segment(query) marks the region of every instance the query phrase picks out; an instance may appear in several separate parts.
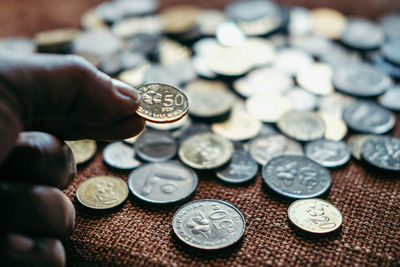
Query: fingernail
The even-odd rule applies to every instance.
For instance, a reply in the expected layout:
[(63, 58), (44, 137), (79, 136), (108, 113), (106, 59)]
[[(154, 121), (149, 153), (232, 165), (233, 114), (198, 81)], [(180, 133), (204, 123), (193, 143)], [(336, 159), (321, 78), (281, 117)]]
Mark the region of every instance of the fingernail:
[(140, 102), (141, 99), (139, 94), (138, 91), (129, 85), (116, 79), (113, 79), (112, 81), (114, 86), (119, 93), (125, 97), (129, 98), (129, 99), (135, 103), (135, 104)]
[(32, 249), (35, 244), (34, 240), (25, 236), (19, 234), (13, 233), (9, 233), (8, 236), (8, 241), (10, 249), (14, 251), (22, 252), (26, 252)]

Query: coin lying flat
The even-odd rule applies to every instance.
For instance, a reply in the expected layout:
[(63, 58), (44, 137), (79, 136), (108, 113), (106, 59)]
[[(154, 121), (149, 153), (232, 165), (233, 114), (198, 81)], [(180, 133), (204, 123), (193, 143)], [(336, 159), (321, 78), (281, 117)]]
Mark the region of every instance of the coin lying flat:
[(312, 9), (311, 13), (312, 29), (314, 34), (327, 37), (333, 39), (338, 39), (342, 34), (346, 26), (346, 18), (343, 14), (333, 9), (323, 8)]
[(211, 199), (204, 199), (190, 202), (179, 208), (174, 215), (172, 221), (172, 225), (174, 233), (181, 241), (190, 246), (195, 248), (207, 250), (215, 250), (228, 247), (240, 240), (244, 233), (245, 229), (245, 219), (241, 212), (234, 206), (224, 201)]
[(138, 92), (140, 93), (141, 97), (141, 104), (137, 111), (137, 114), (149, 121), (160, 123), (167, 123), (175, 121), (183, 117), (188, 111), (189, 104), (186, 95), (180, 90), (174, 87), (165, 84), (155, 83), (151, 83), (138, 88)]
[(119, 205), (124, 202), (127, 198), (129, 193), (128, 187), (125, 182), (121, 178), (109, 176), (97, 176), (88, 179), (80, 184), (78, 187), (76, 195), (77, 198), (80, 203), (85, 206), (94, 209), (107, 209), (115, 207)]
[(247, 110), (251, 115), (260, 120), (267, 123), (274, 123), (278, 121), (282, 116), (284, 114), (292, 109), (291, 102), (286, 97), (276, 94), (256, 94), (246, 100), (246, 106)]
[(161, 18), (163, 22), (165, 31), (172, 34), (181, 34), (185, 33), (189, 31), (196, 26), (197, 22), (197, 17), (199, 10), (197, 7), (189, 5), (181, 5), (179, 6), (175, 6), (164, 10), (161, 14)]
[(135, 147), (138, 157), (146, 161), (151, 162), (157, 162), (164, 161), (170, 159), (175, 156), (177, 149), (177, 144), (170, 132), (164, 132), (151, 130), (147, 129), (139, 136), (135, 143)]
[(136, 197), (144, 201), (155, 204), (169, 204), (181, 201), (192, 195), (196, 189), (198, 184), (198, 177), (194, 171), (175, 161), (164, 161), (166, 162), (152, 163), (145, 164), (132, 171), (128, 178), (128, 182), (130, 190)]
[(342, 140), (346, 135), (348, 130), (344, 120), (339, 117), (332, 115), (328, 113), (320, 111), (316, 113), (321, 117), (325, 124), (326, 128), (325, 135), (325, 139), (329, 140), (338, 141)]
[(253, 160), (248, 152), (244, 151), (235, 151), (228, 166), (216, 172), (216, 176), (221, 180), (228, 183), (243, 183), (251, 180), (255, 178), (258, 171), (258, 167), (257, 163)]
[(214, 169), (220, 167), (226, 163), (231, 159), (233, 152), (233, 145), (230, 141), (219, 135), (211, 133), (203, 133), (194, 135), (186, 139), (181, 145), (179, 149), (179, 156), (183, 163), (193, 168), (198, 169)]
[(380, 27), (376, 24), (365, 19), (357, 18), (349, 19), (340, 39), (343, 44), (351, 48), (361, 50), (372, 50), (377, 48), (381, 45), (384, 40), (384, 36), (383, 32)]
[(286, 135), (299, 141), (310, 141), (320, 139), (324, 136), (326, 128), (324, 121), (315, 113), (311, 112), (303, 111), (304, 112), (296, 111), (291, 111), (284, 114), (279, 120), (277, 125), (280, 130)]
[(289, 90), (283, 94), (291, 101), (291, 102), (293, 110), (304, 111), (311, 111), (315, 110), (317, 106), (318, 100), (317, 96), (305, 90), (298, 88), (294, 88), (290, 90)]
[(346, 164), (350, 159), (350, 151), (345, 142), (341, 141), (322, 140), (318, 140), (306, 144), (305, 149), (305, 155), (311, 159), (315, 161), (325, 167), (337, 167)]
[(348, 145), (351, 153), (353, 157), (357, 159), (357, 160), (361, 160), (361, 149), (363, 142), (371, 135), (357, 134), (356, 135), (352, 135), (348, 140)]
[(355, 101), (355, 98), (349, 96), (341, 93), (335, 92), (334, 94), (320, 97), (319, 100), (318, 104), (319, 114), (321, 115), (322, 111), (325, 114), (329, 114), (336, 117), (341, 119), (343, 115), (343, 109), (350, 103)]
[(135, 151), (133, 147), (122, 142), (114, 142), (109, 144), (104, 148), (103, 153), (103, 159), (106, 164), (114, 168), (123, 170), (127, 170), (135, 168), (143, 164), (135, 158)]
[(382, 107), (370, 101), (363, 101), (359, 100), (350, 104), (345, 108), (343, 113), (343, 117), (347, 125), (352, 129), (359, 132), (370, 134), (381, 134), (385, 133), (389, 131), (394, 127), (395, 123), (395, 118), (394, 114)]
[(319, 196), (327, 192), (331, 185), (331, 177), (328, 170), (309, 158), (304, 156), (290, 155), (283, 155), (271, 159), (267, 164), (263, 166), (262, 173), (263, 179), (267, 186), (275, 192), (283, 196), (297, 199), (310, 198)]
[(397, 111), (400, 111), (400, 86), (395, 86), (393, 87), (392, 87), (382, 95), (378, 98), (379, 103), (386, 108)]
[(73, 141), (65, 141), (70, 147), (72, 151), (77, 165), (80, 164), (87, 162), (95, 156), (97, 149), (97, 145), (96, 141), (87, 139), (83, 140)]
[(334, 231), (340, 228), (343, 219), (340, 210), (336, 207), (330, 203), (326, 201), (321, 199), (314, 198), (312, 199), (297, 200), (291, 204), (288, 210), (288, 217), (291, 223), (300, 229), (310, 233), (317, 234), (326, 234)]
[(370, 136), (362, 143), (361, 152), (362, 158), (370, 164), (383, 170), (400, 172), (400, 138), (393, 137), (389, 136)]
[(260, 136), (250, 141), (249, 147), (248, 149), (253, 159), (258, 162), (262, 166), (266, 164), (273, 158), (277, 156), (284, 155), (303, 155), (303, 150), (301, 145), (297, 142), (288, 138), (283, 135), (277, 134), (271, 134), (273, 135)]
[(298, 72), (296, 77), (297, 81), (302, 88), (309, 91), (314, 94), (319, 95), (329, 95), (333, 93), (334, 89), (331, 81), (333, 73), (332, 68), (328, 64), (322, 63), (314, 63), (302, 69)]

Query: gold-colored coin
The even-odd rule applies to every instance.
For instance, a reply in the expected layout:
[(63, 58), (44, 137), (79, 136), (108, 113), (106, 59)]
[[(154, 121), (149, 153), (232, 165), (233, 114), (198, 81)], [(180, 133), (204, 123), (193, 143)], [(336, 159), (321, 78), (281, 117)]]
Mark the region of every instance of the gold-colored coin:
[(87, 162), (95, 156), (97, 149), (97, 145), (96, 141), (87, 139), (83, 140), (73, 141), (64, 141), (68, 144), (72, 151), (77, 165), (80, 164)]
[(105, 29), (108, 27), (107, 26), (103, 19), (95, 12), (95, 8), (91, 9), (89, 9), (89, 10), (85, 12), (81, 18), (80, 24), (82, 28), (86, 30), (101, 29)]
[(323, 63), (314, 63), (300, 70), (297, 75), (296, 78), (297, 81), (302, 88), (309, 91), (314, 94), (319, 95), (329, 95), (334, 93), (334, 88), (332, 84), (332, 79), (333, 71), (331, 67), (327, 64)]
[(34, 38), (36, 44), (39, 52), (56, 52), (61, 51), (66, 45), (70, 45), (80, 31), (76, 29), (66, 28), (61, 29), (49, 30), (40, 32), (35, 35)]
[(340, 210), (336, 207), (330, 203), (321, 199), (313, 198), (311, 199), (304, 199), (293, 202), (290, 206), (288, 210), (288, 215), (290, 222), (300, 229), (314, 234), (326, 234), (334, 231), (340, 228), (343, 219)]
[(130, 69), (124, 71), (119, 74), (118, 79), (134, 87), (137, 87), (143, 85), (144, 81), (145, 74), (149, 69), (151, 65), (148, 61), (146, 61), (134, 68)]
[(125, 181), (120, 178), (116, 177), (108, 176), (96, 176), (89, 179), (81, 183), (78, 187), (77, 191), (76, 196), (79, 202), (83, 205), (89, 208), (96, 209), (107, 209), (115, 207), (121, 204), (127, 199), (129, 191), (128, 187)]
[(197, 17), (199, 13), (199, 9), (197, 7), (189, 5), (180, 5), (178, 6), (170, 7), (161, 12), (161, 18), (164, 24), (164, 28), (167, 33), (174, 34), (182, 34), (187, 32), (194, 28), (197, 24)]
[(225, 164), (231, 159), (233, 152), (234, 147), (230, 141), (223, 137), (219, 135), (211, 133), (202, 133), (190, 137), (183, 142), (179, 149), (179, 156), (183, 163), (190, 167), (197, 169), (214, 169), (220, 167)]
[(348, 140), (348, 142), (347, 142), (351, 153), (353, 157), (357, 159), (357, 160), (361, 160), (361, 148), (364, 142), (367, 138), (371, 136), (372, 135), (359, 134), (355, 134), (357, 135), (352, 135)]
[(172, 86), (164, 84), (158, 83), (150, 83), (138, 88), (138, 90), (141, 96), (141, 104), (137, 111), (138, 115), (149, 121), (157, 123), (168, 123), (176, 121), (185, 116), (189, 109), (189, 102), (187, 97), (183, 91)]
[(321, 117), (325, 124), (326, 128), (325, 135), (325, 139), (329, 140), (338, 141), (342, 140), (345, 136), (347, 133), (348, 128), (344, 120), (331, 114), (320, 111), (316, 113)]
[(311, 10), (311, 16), (312, 30), (314, 34), (323, 36), (328, 38), (335, 39), (339, 39), (343, 32), (347, 24), (347, 20), (345, 16), (336, 10), (327, 8), (319, 8)]
[(159, 34), (162, 30), (162, 23), (161, 19), (157, 16), (147, 16), (143, 17), (136, 17), (123, 19), (113, 24), (111, 28), (112, 32), (117, 36), (121, 38), (128, 38), (133, 36), (136, 34), (144, 33), (149, 34)]
[(289, 99), (283, 96), (276, 94), (256, 94), (246, 100), (246, 107), (248, 112), (255, 117), (260, 120), (267, 123), (276, 123), (282, 116), (282, 115), (286, 113), (292, 109), (292, 105)]
[(164, 65), (172, 65), (181, 63), (189, 61), (192, 54), (191, 50), (188, 47), (184, 46), (177, 42), (169, 39), (164, 38), (166, 39), (161, 40), (160, 45), (159, 58), (160, 62)]

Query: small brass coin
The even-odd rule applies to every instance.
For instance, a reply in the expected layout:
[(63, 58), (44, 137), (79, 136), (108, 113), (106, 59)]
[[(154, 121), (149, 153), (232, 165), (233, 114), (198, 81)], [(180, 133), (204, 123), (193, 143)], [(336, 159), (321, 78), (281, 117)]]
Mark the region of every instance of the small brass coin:
[(357, 160), (361, 160), (361, 149), (363, 144), (365, 140), (369, 138), (372, 135), (360, 134), (355, 134), (357, 135), (352, 135), (348, 140), (348, 142), (347, 142), (351, 153), (353, 157), (357, 159)]
[(320, 111), (316, 113), (321, 117), (325, 124), (326, 128), (325, 135), (325, 139), (329, 140), (338, 141), (342, 140), (344, 138), (348, 131), (347, 126), (343, 119), (340, 118), (335, 116), (328, 113)]
[(161, 14), (161, 19), (164, 25), (164, 29), (167, 33), (174, 34), (181, 34), (186, 33), (192, 29), (197, 25), (197, 17), (199, 13), (199, 9), (197, 7), (189, 5), (178, 5), (180, 6), (175, 6), (164, 10)]
[(288, 210), (288, 217), (290, 222), (294, 225), (300, 229), (310, 233), (317, 234), (326, 234), (334, 231), (338, 229), (342, 224), (342, 215), (339, 209), (330, 203), (324, 200), (316, 198), (309, 199), (304, 199), (293, 202), (290, 206)]
[(187, 97), (183, 91), (172, 86), (164, 84), (156, 83), (150, 83), (138, 88), (138, 90), (141, 95), (141, 104), (137, 111), (138, 115), (149, 121), (157, 123), (168, 123), (176, 121), (183, 117), (188, 112), (189, 102)]
[(96, 141), (87, 139), (83, 140), (73, 141), (64, 141), (68, 144), (72, 151), (77, 165), (84, 163), (88, 161), (92, 158), (93, 158), (96, 153), (97, 149), (97, 146)]
[(334, 90), (331, 79), (333, 74), (332, 68), (328, 64), (320, 63), (314, 63), (300, 70), (297, 74), (296, 78), (298, 83), (303, 89), (307, 90), (312, 93), (318, 95), (328, 95), (333, 94)]
[(339, 39), (343, 32), (347, 24), (347, 20), (345, 16), (339, 12), (333, 9), (325, 8), (319, 8), (311, 10), (311, 19), (312, 29), (315, 34), (318, 35), (333, 39)]
[(96, 176), (89, 179), (81, 183), (78, 187), (76, 195), (77, 198), (80, 203), (85, 206), (92, 209), (109, 209), (117, 206), (124, 202), (127, 198), (129, 193), (128, 187), (125, 181), (120, 178), (116, 177), (108, 176)]

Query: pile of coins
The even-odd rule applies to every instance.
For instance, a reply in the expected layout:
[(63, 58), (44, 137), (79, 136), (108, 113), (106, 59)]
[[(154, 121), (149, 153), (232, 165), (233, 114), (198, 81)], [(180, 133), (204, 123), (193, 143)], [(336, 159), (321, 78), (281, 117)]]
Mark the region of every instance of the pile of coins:
[[(42, 52), (79, 54), (104, 72), (137, 88), (142, 96), (142, 103), (137, 113), (147, 120), (146, 128), (139, 136), (108, 144), (103, 151), (104, 162), (110, 167), (121, 170), (131, 170), (127, 184), (120, 178), (103, 176), (87, 179), (78, 187), (77, 198), (83, 205), (95, 209), (112, 208), (124, 202), (128, 195), (128, 187), (137, 200), (155, 205), (165, 205), (184, 201), (194, 194), (203, 170), (215, 174), (215, 178), (227, 183), (245, 185), (260, 173), (268, 189), (282, 197), (295, 200), (288, 209), (289, 222), (308, 233), (324, 234), (336, 231), (342, 225), (342, 215), (335, 206), (317, 197), (327, 196), (332, 183), (329, 168), (344, 166), (352, 157), (374, 170), (400, 172), (400, 139), (389, 135), (396, 122), (394, 111), (400, 111), (400, 85), (395, 83), (400, 77), (400, 13), (383, 16), (377, 23), (361, 18), (347, 18), (336, 10), (321, 8), (310, 10), (299, 7), (282, 7), (268, 0), (253, 0), (232, 2), (222, 10), (206, 10), (190, 5), (174, 6), (156, 13), (159, 3), (155, 0), (116, 0), (104, 3), (86, 13), (80, 22), (83, 30), (63, 29), (38, 33), (33, 41), (20, 38), (8, 38), (0, 41), (0, 48), (22, 53)], [(236, 243), (245, 232), (245, 219), (237, 208), (221, 200), (205, 199), (187, 203), (177, 210), (173, 218), (172, 227), (177, 237), (190, 246), (202, 249), (221, 249)], [(69, 142), (78, 164), (86, 162), (96, 154), (96, 142), (89, 140)], [(348, 127), (352, 131), (347, 143), (343, 140), (347, 135)]]

